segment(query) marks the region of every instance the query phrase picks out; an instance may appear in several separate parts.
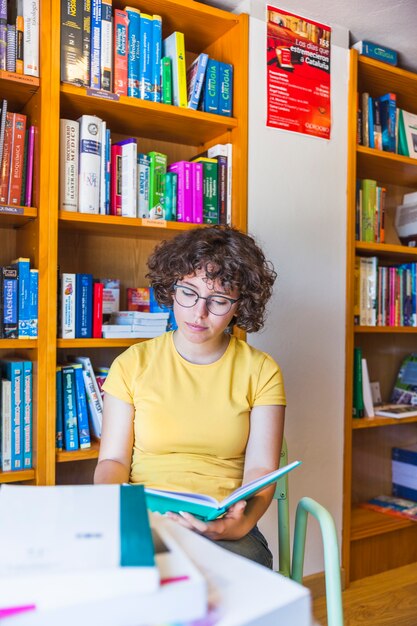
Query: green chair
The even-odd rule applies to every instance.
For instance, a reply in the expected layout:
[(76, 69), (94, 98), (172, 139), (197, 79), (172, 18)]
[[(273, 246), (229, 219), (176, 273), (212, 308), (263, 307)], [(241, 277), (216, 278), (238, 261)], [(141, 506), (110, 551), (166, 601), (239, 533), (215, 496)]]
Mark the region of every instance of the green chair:
[[(299, 501), (296, 512), (294, 535), (291, 563), (291, 554), (288, 491), (288, 475), (284, 475), (277, 483), (274, 497), (277, 501), (278, 509), (278, 537), (279, 559), (279, 573), (302, 584), (305, 548), (308, 513), (314, 516), (319, 523), (323, 542), (328, 626), (343, 626), (343, 616), (339, 554), (337, 536), (333, 518), (325, 508), (309, 497), (304, 497)], [(285, 440), (282, 447), (280, 466), (286, 465), (288, 456)]]

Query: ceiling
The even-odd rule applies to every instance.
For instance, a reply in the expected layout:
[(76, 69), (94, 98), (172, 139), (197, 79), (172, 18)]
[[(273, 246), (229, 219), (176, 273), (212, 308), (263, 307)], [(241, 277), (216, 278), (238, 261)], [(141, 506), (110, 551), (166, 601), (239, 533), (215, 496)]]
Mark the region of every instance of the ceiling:
[[(270, 4), (331, 26), (335, 25), (349, 29), (351, 36), (351, 43), (364, 39), (392, 48), (399, 53), (399, 66), (417, 73), (417, 0), (326, 0), (286, 0), (282, 2), (278, 0), (267, 2), (263, 0), (252, 0), (252, 3)], [(231, 11), (235, 10), (239, 11), (239, 6), (247, 10), (247, 0), (204, 0), (205, 3)]]

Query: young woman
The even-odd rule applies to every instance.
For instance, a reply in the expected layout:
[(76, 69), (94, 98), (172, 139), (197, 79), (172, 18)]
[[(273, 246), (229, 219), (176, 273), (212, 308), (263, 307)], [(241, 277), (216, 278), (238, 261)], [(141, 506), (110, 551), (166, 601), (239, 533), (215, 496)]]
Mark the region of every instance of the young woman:
[[(271, 295), (276, 274), (253, 238), (232, 228), (215, 226), (190, 230), (158, 245), (148, 261), (148, 277), (160, 304), (173, 307), (178, 329), (151, 340), (133, 345), (115, 360), (104, 385), (105, 394), (102, 436), (98, 463), (95, 474), (95, 483), (142, 483), (146, 486), (174, 491), (204, 493), (221, 500), (240, 485), (278, 468), (284, 426), (285, 394), (280, 369), (270, 356), (253, 348), (229, 333), (234, 324), (251, 333), (264, 326), (265, 307)], [(256, 524), (270, 504), (274, 489), (272, 485), (245, 502), (238, 502), (220, 519), (206, 523), (186, 513), (168, 515), (183, 525), (217, 541), (226, 548), (272, 568), (272, 555)]]

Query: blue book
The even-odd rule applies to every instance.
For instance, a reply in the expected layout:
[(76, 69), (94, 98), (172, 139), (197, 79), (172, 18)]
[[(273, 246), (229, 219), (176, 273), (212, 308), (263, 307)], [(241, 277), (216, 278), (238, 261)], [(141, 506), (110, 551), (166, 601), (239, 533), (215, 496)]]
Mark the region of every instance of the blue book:
[(93, 278), (92, 274), (78, 273), (76, 275), (75, 300), (75, 338), (88, 338), (92, 337), (92, 309), (93, 287)]
[(101, 18), (102, 20), (101, 11), (102, 5), (101, 0), (91, 0), (91, 30), (90, 63), (90, 87), (96, 89), (101, 89)]
[(36, 269), (30, 269), (29, 296), (29, 336), (32, 338), (37, 338), (38, 334), (38, 287), (39, 271)]
[(368, 140), (370, 148), (375, 148), (374, 133), (374, 99), (370, 96), (368, 96)]
[(217, 114), (219, 111), (219, 62), (210, 58), (208, 60), (206, 72), (206, 77), (204, 85), (203, 100), (203, 111)]
[(129, 22), (128, 29), (128, 88), (127, 90), (128, 96), (139, 98), (139, 79), (140, 29), (140, 11), (131, 7), (126, 7)]
[(153, 15), (152, 28), (151, 62), (151, 86), (152, 100), (156, 102), (161, 102), (161, 67), (162, 45), (162, 18), (158, 15)]
[(57, 365), (56, 370), (56, 449), (61, 450), (63, 449), (63, 406), (62, 383), (62, 367)]
[(18, 338), (26, 338), (30, 336), (29, 328), (30, 316), (30, 259), (28, 258), (19, 257), (19, 258), (12, 261), (12, 267), (16, 268), (18, 273), (17, 281), (18, 299)]
[(233, 104), (233, 65), (228, 63), (220, 62), (219, 63), (219, 115), (232, 116)]
[(187, 107), (195, 110), (198, 108), (201, 96), (209, 58), (207, 53), (200, 53), (187, 70)]
[(22, 396), (23, 418), (22, 422), (23, 426), (23, 465), (24, 469), (30, 469), (32, 466), (32, 444), (33, 422), (33, 395), (32, 391), (33, 387), (32, 378), (32, 361), (23, 361), (23, 373)]
[(71, 366), (62, 366), (63, 418), (64, 449), (68, 451), (79, 449), (79, 445), (77, 417), (75, 382), (75, 377), (74, 368)]
[(17, 269), (10, 266), (1, 267), (0, 284), (0, 302), (2, 306), (0, 322), (0, 337), (8, 339), (18, 337), (18, 284), (17, 280), (18, 274)]
[(140, 98), (146, 100), (153, 100), (151, 79), (152, 80), (151, 52), (152, 44), (152, 39), (153, 21), (152, 16), (142, 13), (140, 15), (140, 24), (139, 67), (139, 90)]
[(81, 364), (72, 364), (75, 376), (76, 401), (77, 411), (77, 417), (79, 441), (79, 447), (83, 449), (91, 447), (91, 442), (89, 424), (87, 402), (83, 373), (83, 368)]
[(378, 98), (379, 104), (382, 133), (382, 150), (396, 153), (396, 94), (392, 93), (386, 93)]
[(392, 65), (397, 65), (398, 56), (396, 51), (385, 46), (378, 45), (366, 40), (362, 40), (354, 44), (352, 47), (353, 48), (358, 50), (359, 54), (384, 62), (388, 63)]
[(22, 470), (23, 466), (22, 417), (23, 419), (22, 408), (23, 362), (11, 359), (6, 359), (1, 361), (2, 367), (2, 376), (11, 382), (11, 470)]

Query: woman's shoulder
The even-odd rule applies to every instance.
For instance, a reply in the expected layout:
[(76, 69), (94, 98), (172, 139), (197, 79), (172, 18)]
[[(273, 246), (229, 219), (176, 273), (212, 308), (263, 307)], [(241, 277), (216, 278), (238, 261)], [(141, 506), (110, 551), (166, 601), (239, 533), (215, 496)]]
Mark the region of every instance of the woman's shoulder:
[(231, 340), (234, 344), (234, 349), (237, 356), (239, 358), (251, 360), (253, 362), (258, 362), (261, 364), (267, 362), (278, 367), (277, 363), (274, 359), (270, 354), (259, 349), (251, 345), (246, 341), (239, 339), (236, 337), (232, 336)]

